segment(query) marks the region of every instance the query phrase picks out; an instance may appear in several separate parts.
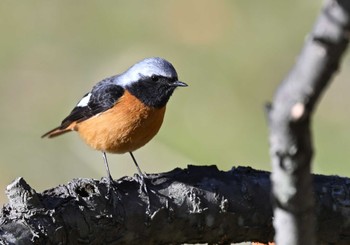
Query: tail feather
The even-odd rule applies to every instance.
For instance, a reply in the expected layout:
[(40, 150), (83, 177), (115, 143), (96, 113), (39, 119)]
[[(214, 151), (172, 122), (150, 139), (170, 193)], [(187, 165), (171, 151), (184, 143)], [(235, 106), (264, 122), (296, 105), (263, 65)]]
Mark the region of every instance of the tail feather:
[(52, 138), (60, 135), (71, 131), (73, 130), (72, 127), (63, 128), (60, 126), (58, 127), (57, 127), (49, 131), (40, 137), (42, 138), (49, 137), (47, 138)]

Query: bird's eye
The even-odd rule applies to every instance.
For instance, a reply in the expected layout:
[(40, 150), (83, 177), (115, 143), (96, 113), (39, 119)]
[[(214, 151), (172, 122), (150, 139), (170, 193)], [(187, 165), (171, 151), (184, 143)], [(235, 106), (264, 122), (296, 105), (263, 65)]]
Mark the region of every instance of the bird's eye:
[(153, 75), (151, 77), (152, 81), (154, 81), (155, 82), (159, 80), (159, 76)]

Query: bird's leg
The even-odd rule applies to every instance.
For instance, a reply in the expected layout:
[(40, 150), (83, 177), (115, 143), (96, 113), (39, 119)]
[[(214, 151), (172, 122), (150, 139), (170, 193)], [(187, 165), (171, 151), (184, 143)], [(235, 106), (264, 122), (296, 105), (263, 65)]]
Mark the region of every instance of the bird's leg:
[(144, 178), (145, 177), (140, 168), (138, 164), (137, 163), (137, 162), (132, 152), (129, 152), (136, 167), (138, 171), (141, 178)]
[(113, 183), (113, 179), (110, 173), (108, 162), (107, 157), (105, 152), (102, 152), (105, 165), (107, 173), (107, 177), (108, 177), (110, 183)]
[(145, 181), (146, 177), (147, 178), (142, 172), (132, 152), (129, 152), (137, 169), (139, 173), (140, 179), (141, 177), (140, 190), (143, 190), (148, 196), (148, 191)]
[(118, 189), (110, 173), (107, 157), (105, 152), (104, 151), (102, 152), (107, 174), (107, 184), (106, 182), (107, 191), (105, 197), (110, 204), (113, 205), (114, 210), (118, 210), (115, 217), (122, 220), (125, 214), (122, 213), (124, 209), (122, 202), (122, 199), (123, 195), (120, 189)]
[(147, 178), (142, 172), (138, 164), (137, 163), (135, 158), (132, 152), (129, 152), (139, 173), (139, 177), (141, 178), (140, 189), (139, 188), (140, 194), (144, 193), (147, 201), (147, 213), (151, 213), (151, 201), (148, 188), (147, 187), (146, 182)]
[[(117, 195), (118, 200), (120, 200), (121, 199), (119, 191), (114, 184), (114, 181), (110, 173), (107, 157), (105, 152), (102, 152), (105, 165), (107, 173), (107, 194), (108, 192), (107, 196), (108, 198), (112, 198), (113, 201), (113, 193), (114, 192)], [(113, 190), (114, 191), (112, 192), (111, 190)]]

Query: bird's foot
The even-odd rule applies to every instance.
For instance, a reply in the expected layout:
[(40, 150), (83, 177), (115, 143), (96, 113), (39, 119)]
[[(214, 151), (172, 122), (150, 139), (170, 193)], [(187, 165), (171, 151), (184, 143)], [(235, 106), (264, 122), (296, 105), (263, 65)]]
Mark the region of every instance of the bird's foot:
[(137, 174), (136, 178), (138, 183), (140, 184), (139, 193), (141, 194), (143, 193), (148, 195), (148, 190), (146, 182), (148, 180), (147, 175), (146, 177), (143, 173), (142, 175), (138, 174)]
[(121, 200), (121, 195), (120, 191), (116, 185), (115, 181), (113, 180), (111, 176), (108, 176), (106, 179), (106, 183), (107, 191), (105, 196), (108, 200), (113, 201), (114, 201), (116, 197), (117, 202)]
[(150, 212), (151, 208), (151, 200), (150, 195), (151, 191), (147, 183), (150, 179), (144, 174), (140, 175), (141, 174), (136, 174), (136, 179), (139, 184), (140, 185), (139, 190), (140, 197), (144, 199), (147, 205), (147, 212)]

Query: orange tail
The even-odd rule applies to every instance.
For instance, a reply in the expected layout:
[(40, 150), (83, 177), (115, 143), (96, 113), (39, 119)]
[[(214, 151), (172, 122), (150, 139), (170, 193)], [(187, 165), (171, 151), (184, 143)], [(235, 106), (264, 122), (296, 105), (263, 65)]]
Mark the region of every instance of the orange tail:
[(42, 138), (46, 137), (51, 138), (55, 137), (68, 132), (72, 131), (73, 129), (72, 125), (71, 125), (66, 128), (61, 128), (61, 126), (55, 128), (49, 131), (40, 137)]

